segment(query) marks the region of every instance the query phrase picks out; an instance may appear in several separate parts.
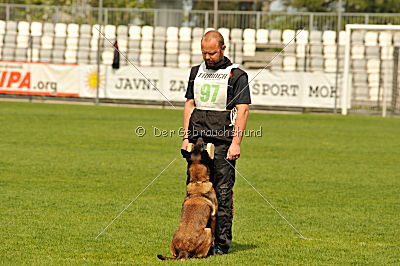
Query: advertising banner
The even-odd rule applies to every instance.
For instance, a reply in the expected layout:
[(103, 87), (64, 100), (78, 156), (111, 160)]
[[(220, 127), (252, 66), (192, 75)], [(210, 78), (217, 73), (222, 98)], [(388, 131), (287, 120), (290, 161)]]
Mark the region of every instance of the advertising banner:
[(4, 61), (0, 61), (0, 93), (35, 95), (53, 96), (74, 97), (78, 97), (80, 85), (79, 82), (79, 70), (77, 65), (57, 64), (33, 63), (10, 62)]
[[(98, 78), (97, 77), (97, 72), (98, 70), (96, 65), (78, 65), (79, 71), (79, 77), (78, 81), (80, 85), (79, 88), (79, 93), (80, 97), (84, 97), (95, 98), (96, 96)], [(106, 90), (107, 76), (109, 68), (112, 68), (102, 65), (100, 67), (99, 84), (99, 98), (106, 98)]]
[[(31, 63), (0, 61), (0, 93), (22, 94), (71, 97), (87, 97), (92, 98), (96, 97), (97, 83), (97, 65), (85, 65), (38, 63)], [(296, 72), (275, 72), (255, 70), (248, 70), (248, 75), (252, 104), (264, 106), (308, 107), (327, 108), (333, 108), (335, 103), (335, 75), (324, 73)], [(116, 71), (109, 66), (102, 65), (100, 69), (99, 84), (99, 98), (182, 102), (186, 100), (184, 96), (186, 92), (190, 69), (155, 67), (143, 67), (123, 66)]]
[(116, 99), (124, 99), (147, 100), (163, 101), (166, 100), (163, 94), (168, 98), (167, 94), (168, 92), (163, 85), (162, 74), (164, 68), (150, 67), (140, 67), (139, 70), (131, 66), (124, 66), (117, 70), (107, 69), (107, 84), (106, 97)]
[(185, 95), (187, 87), (190, 71), (190, 69), (164, 68), (163, 75), (163, 87), (167, 89), (168, 93), (168, 98), (172, 101), (178, 101), (182, 102), (186, 101)]
[(250, 88), (252, 99), (252, 104), (267, 106), (313, 107), (333, 108), (335, 101), (335, 74), (301, 72), (282, 72), (256, 71), (252, 70), (248, 71), (250, 84)]

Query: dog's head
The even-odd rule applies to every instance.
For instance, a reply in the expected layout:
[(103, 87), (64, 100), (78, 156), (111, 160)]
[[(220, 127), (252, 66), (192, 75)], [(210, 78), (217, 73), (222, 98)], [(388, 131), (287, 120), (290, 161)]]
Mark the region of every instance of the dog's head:
[(207, 165), (212, 161), (206, 149), (206, 145), (201, 137), (199, 137), (196, 142), (191, 152), (181, 149), (181, 153), (184, 158), (191, 164), (195, 163), (199, 163)]
[(190, 175), (190, 182), (202, 182), (209, 181), (210, 166), (212, 161), (206, 149), (206, 145), (201, 137), (197, 139), (197, 140), (191, 152), (185, 151), (186, 150), (181, 150), (183, 157), (188, 161), (190, 165), (189, 169)]
[(198, 138), (194, 147), (191, 153), (191, 159), (192, 163), (201, 163), (203, 160), (203, 162), (209, 158), (208, 153), (205, 148), (205, 144), (202, 138)]

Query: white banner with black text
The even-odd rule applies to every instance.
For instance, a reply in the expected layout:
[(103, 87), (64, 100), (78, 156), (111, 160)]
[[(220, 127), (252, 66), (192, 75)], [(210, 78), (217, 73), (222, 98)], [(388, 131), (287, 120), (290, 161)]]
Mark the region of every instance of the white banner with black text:
[[(139, 67), (138, 70), (130, 66), (124, 66), (117, 70), (113, 70), (110, 66), (101, 66), (99, 78), (97, 75), (97, 66), (91, 65), (56, 64), (12, 62), (0, 61), (0, 93), (25, 94), (70, 97), (96, 97), (97, 86), (99, 98), (162, 101), (184, 102), (190, 69), (155, 67)], [(335, 74), (302, 72), (276, 72), (253, 70), (248, 70), (248, 75), (252, 104), (264, 106), (308, 107), (327, 108), (333, 108), (335, 104)]]

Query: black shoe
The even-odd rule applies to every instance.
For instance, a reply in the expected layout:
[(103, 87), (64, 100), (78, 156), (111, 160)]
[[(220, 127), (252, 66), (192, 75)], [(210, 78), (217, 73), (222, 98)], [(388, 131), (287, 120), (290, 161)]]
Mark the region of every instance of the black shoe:
[(228, 253), (226, 252), (225, 252), (219, 248), (217, 247), (215, 247), (214, 250), (214, 255), (224, 255)]

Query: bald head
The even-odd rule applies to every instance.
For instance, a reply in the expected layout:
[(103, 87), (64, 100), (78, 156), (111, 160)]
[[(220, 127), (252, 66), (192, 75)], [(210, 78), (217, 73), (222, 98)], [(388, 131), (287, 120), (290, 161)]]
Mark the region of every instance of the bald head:
[(201, 42), (210, 42), (214, 40), (218, 42), (219, 47), (222, 47), (224, 44), (224, 39), (220, 32), (219, 32), (215, 30), (211, 30), (204, 34), (204, 36), (202, 38)]
[(215, 30), (211, 30), (204, 34), (204, 35), (201, 41), (201, 47), (203, 58), (206, 63), (208, 66), (212, 66), (224, 59), (224, 52), (226, 47), (224, 44), (224, 39), (222, 35), (217, 31)]

